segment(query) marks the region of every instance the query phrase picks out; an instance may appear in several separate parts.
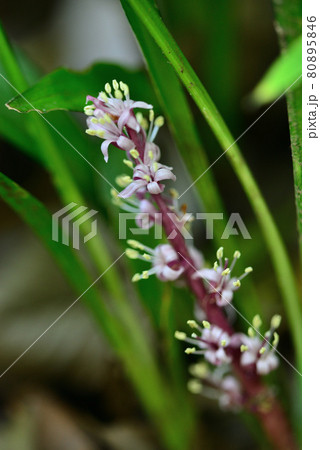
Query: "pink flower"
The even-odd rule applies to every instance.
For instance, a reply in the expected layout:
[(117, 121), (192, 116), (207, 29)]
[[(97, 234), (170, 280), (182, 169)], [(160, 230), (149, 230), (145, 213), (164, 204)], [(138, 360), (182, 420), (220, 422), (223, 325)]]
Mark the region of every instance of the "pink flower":
[(86, 130), (87, 134), (96, 136), (105, 139), (101, 146), (101, 149), (104, 156), (105, 161), (108, 162), (108, 150), (110, 143), (121, 149), (127, 151), (131, 150), (134, 146), (134, 142), (125, 136), (120, 130), (116, 124), (112, 122), (108, 115), (104, 114), (101, 110), (97, 110), (95, 116), (96, 117), (88, 117), (87, 122), (88, 129)]
[(230, 336), (225, 332), (215, 325), (211, 325), (210, 328), (204, 328), (199, 340), (198, 346), (201, 348), (206, 349), (204, 355), (205, 359), (214, 365), (218, 366), (222, 364), (227, 364), (231, 362), (232, 358), (226, 354), (225, 348), (230, 344)]
[(199, 270), (194, 274), (194, 278), (202, 278), (208, 282), (209, 286), (209, 292), (213, 294), (217, 304), (220, 307), (228, 305), (233, 300), (233, 292), (237, 290), (241, 285), (240, 281), (252, 271), (251, 267), (246, 268), (244, 273), (239, 277), (231, 277), (231, 273), (237, 260), (240, 256), (240, 252), (236, 251), (230, 267), (228, 267), (228, 260), (226, 257), (224, 261), (222, 261), (223, 255), (223, 249), (222, 247), (217, 250), (217, 256), (218, 260), (211, 269), (206, 268)]
[(165, 165), (161, 164), (154, 160), (152, 163), (148, 165), (141, 163), (137, 165), (134, 169), (133, 176), (133, 180), (118, 196), (122, 198), (127, 198), (132, 196), (135, 192), (142, 188), (146, 188), (147, 191), (152, 194), (160, 194), (164, 189), (164, 185), (160, 182), (164, 180), (170, 179), (174, 181), (177, 180), (175, 176), (172, 172), (172, 168)]
[[(126, 255), (132, 259), (140, 259), (151, 262), (152, 268), (143, 272), (141, 274), (135, 274), (132, 281), (136, 281), (149, 278), (149, 276), (155, 274), (161, 281), (173, 281), (180, 277), (184, 270), (179, 259), (178, 255), (171, 245), (165, 244), (158, 245), (155, 249), (152, 249), (135, 240), (129, 240), (128, 243), (132, 248), (126, 249)], [(140, 254), (137, 250), (143, 250), (145, 254)]]
[[(265, 333), (263, 337), (258, 333), (256, 333), (261, 325), (261, 319), (257, 314), (253, 320), (253, 329), (251, 326), (248, 331), (249, 336), (241, 333), (237, 334), (242, 344), (240, 348), (242, 352), (240, 362), (242, 366), (246, 366), (255, 365), (257, 373), (260, 375), (266, 375), (278, 367), (279, 361), (275, 353), (279, 340), (279, 336), (274, 330), (280, 325), (281, 317), (278, 315), (272, 316), (270, 329)], [(272, 344), (270, 341), (273, 335), (273, 339)]]
[(110, 118), (117, 122), (118, 126), (121, 131), (126, 126), (134, 130), (138, 133), (140, 130), (140, 126), (133, 112), (133, 108), (152, 109), (152, 105), (146, 103), (141, 101), (134, 101), (130, 99), (129, 88), (125, 83), (121, 82), (119, 83), (115, 80), (113, 80), (114, 95), (113, 96), (111, 87), (108, 82), (105, 86), (105, 92), (100, 92), (97, 98), (91, 96), (87, 96), (87, 102), (92, 101), (96, 109), (101, 111), (104, 114), (108, 114)]
[(175, 337), (197, 346), (199, 350), (193, 347), (186, 349), (186, 354), (202, 354), (207, 361), (216, 366), (228, 364), (232, 361), (232, 357), (227, 352), (228, 347), (234, 347), (233, 338), (227, 333), (217, 326), (213, 325), (206, 321), (202, 321), (203, 328), (199, 326), (197, 322), (191, 319), (188, 323), (190, 327), (195, 329), (202, 334), (198, 335), (194, 332), (192, 338), (188, 338), (185, 333), (176, 332)]

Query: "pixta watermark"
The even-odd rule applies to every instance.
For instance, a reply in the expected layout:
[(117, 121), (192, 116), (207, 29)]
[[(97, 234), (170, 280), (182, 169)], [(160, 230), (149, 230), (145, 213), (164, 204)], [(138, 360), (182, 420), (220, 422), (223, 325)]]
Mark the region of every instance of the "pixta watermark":
[[(90, 223), (90, 230), (83, 238), (84, 244), (97, 234), (97, 220), (90, 220), (99, 212), (93, 209), (89, 210), (86, 206), (78, 206), (76, 203), (72, 202), (52, 215), (52, 240), (56, 241), (68, 246), (70, 245), (74, 248), (79, 250), (80, 246), (80, 229), (81, 225), (89, 221)], [(70, 236), (72, 241), (70, 243)]]
[[(193, 239), (190, 230), (191, 223), (195, 221), (203, 221), (205, 225), (205, 237), (210, 240), (216, 237), (223, 240), (227, 239), (232, 235), (241, 235), (243, 239), (251, 239), (251, 236), (244, 222), (239, 213), (233, 212), (228, 218), (221, 236), (214, 236), (214, 222), (220, 220), (225, 220), (224, 213), (196, 213), (195, 215), (187, 213), (179, 217), (174, 213), (170, 213), (166, 214), (165, 220), (170, 220), (174, 223), (175, 228), (167, 238), (171, 240), (175, 238), (179, 231), (185, 239)], [(156, 239), (162, 239), (163, 235), (163, 222), (162, 213), (149, 214), (148, 213), (140, 214), (138, 221), (135, 213), (119, 213), (119, 239), (128, 239), (128, 232), (134, 235), (152, 235)], [(136, 227), (128, 227), (127, 221), (136, 221)], [(160, 225), (154, 227), (153, 224)]]

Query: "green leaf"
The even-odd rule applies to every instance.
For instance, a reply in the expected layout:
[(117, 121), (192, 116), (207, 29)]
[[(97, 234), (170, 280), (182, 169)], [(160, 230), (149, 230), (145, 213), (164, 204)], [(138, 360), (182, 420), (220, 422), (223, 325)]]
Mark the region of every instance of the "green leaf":
[(259, 106), (271, 102), (280, 96), (289, 86), (293, 85), (291, 89), (296, 89), (301, 85), (302, 63), (302, 36), (300, 36), (289, 45), (289, 46), (272, 64), (253, 91), (250, 97), (255, 104)]
[(29, 112), (35, 109), (40, 112), (44, 113), (55, 110), (83, 111), (86, 101), (86, 96), (90, 94), (96, 96), (100, 91), (104, 89), (105, 83), (114, 79), (122, 80), (130, 86), (132, 96), (138, 98), (147, 98), (151, 103), (155, 101), (154, 95), (145, 73), (140, 71), (130, 71), (119, 66), (110, 64), (98, 63), (81, 72), (70, 70), (66, 68), (61, 68), (56, 70), (45, 76), (33, 86), (27, 89), (23, 92), (23, 96), (16, 96), (7, 103), (8, 108), (13, 109), (19, 112)]

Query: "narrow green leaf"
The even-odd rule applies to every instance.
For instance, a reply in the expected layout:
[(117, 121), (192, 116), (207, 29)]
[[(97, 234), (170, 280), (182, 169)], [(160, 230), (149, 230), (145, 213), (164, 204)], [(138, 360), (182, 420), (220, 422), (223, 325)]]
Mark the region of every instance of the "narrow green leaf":
[(301, 84), (302, 65), (302, 36), (300, 36), (289, 45), (289, 46), (272, 64), (253, 91), (250, 98), (255, 104), (259, 106), (271, 102), (277, 98), (290, 86), (295, 83), (291, 90), (297, 89)]

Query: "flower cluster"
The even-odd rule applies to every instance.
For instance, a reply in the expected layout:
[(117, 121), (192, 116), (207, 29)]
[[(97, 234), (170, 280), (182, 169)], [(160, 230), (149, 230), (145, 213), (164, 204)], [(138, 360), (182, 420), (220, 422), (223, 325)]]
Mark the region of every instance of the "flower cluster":
[[(189, 384), (190, 390), (194, 393), (204, 392), (203, 385), (214, 387), (215, 394), (219, 399), (223, 401), (225, 407), (239, 405), (241, 397), (241, 393), (238, 382), (233, 376), (221, 377), (221, 373), (232, 373), (231, 363), (240, 356), (239, 362), (243, 369), (259, 375), (266, 375), (277, 368), (279, 361), (275, 353), (279, 340), (279, 336), (275, 330), (280, 326), (281, 318), (278, 314), (271, 319), (270, 329), (264, 335), (260, 335), (259, 329), (262, 324), (260, 317), (257, 315), (253, 318), (252, 325), (248, 330), (248, 335), (241, 333), (235, 333), (230, 335), (217, 326), (211, 324), (207, 321), (203, 321), (201, 326), (194, 320), (189, 320), (187, 323), (194, 331), (189, 338), (185, 332), (176, 331), (175, 334), (176, 339), (187, 342), (193, 346), (186, 348), (185, 353), (188, 354), (202, 355), (204, 359), (203, 363), (198, 363), (197, 367), (201, 368), (206, 367), (206, 371), (195, 371), (191, 374), (201, 379), (200, 381), (193, 379)], [(208, 363), (213, 366), (220, 368), (220, 371), (215, 370), (214, 372), (208, 370)], [(220, 374), (218, 378), (216, 374)]]
[[(240, 276), (233, 275), (235, 266), (241, 255), (239, 251), (235, 251), (231, 262), (223, 253), (223, 247), (219, 248), (216, 254), (217, 259), (212, 268), (205, 267), (202, 254), (192, 246), (188, 246), (184, 243), (182, 228), (191, 224), (193, 215), (186, 213), (186, 205), (179, 207), (177, 191), (170, 189), (169, 194), (164, 194), (166, 180), (176, 181), (176, 176), (172, 173), (173, 168), (160, 163), (161, 151), (154, 141), (159, 129), (164, 123), (163, 116), (155, 117), (152, 105), (131, 99), (128, 86), (124, 83), (113, 80), (112, 85), (106, 83), (104, 92), (100, 92), (97, 98), (88, 95), (87, 102), (91, 102), (84, 109), (87, 116), (88, 134), (103, 139), (101, 150), (107, 163), (109, 157), (108, 153), (110, 144), (125, 152), (124, 165), (131, 170), (132, 174), (119, 175), (115, 182), (123, 189), (120, 193), (113, 188), (111, 192), (113, 203), (128, 212), (134, 213), (137, 225), (145, 230), (156, 224), (162, 224), (163, 215), (166, 219), (165, 229), (169, 243), (162, 243), (153, 249), (135, 240), (128, 240), (129, 247), (125, 250), (128, 258), (142, 260), (152, 267), (133, 276), (132, 282), (147, 279), (153, 274), (162, 281), (176, 282), (183, 286), (188, 285), (198, 299), (197, 309), (202, 312), (198, 316), (205, 319), (200, 326), (195, 320), (189, 320), (188, 325), (194, 330), (189, 338), (185, 332), (177, 331), (175, 337), (192, 345), (185, 350), (186, 354), (201, 355), (203, 360), (190, 368), (193, 378), (188, 385), (190, 390), (195, 393), (200, 392), (217, 399), (223, 408), (239, 408), (244, 402), (245, 394), (236, 374), (240, 370), (249, 377), (267, 374), (278, 366), (278, 359), (275, 353), (279, 340), (276, 330), (280, 324), (281, 316), (273, 316), (269, 330), (264, 335), (260, 334), (261, 320), (259, 316), (255, 316), (247, 335), (233, 331), (222, 309), (232, 302), (234, 293), (240, 288), (242, 280), (253, 270), (248, 266)], [(207, 320), (209, 307), (215, 308), (215, 314), (220, 314), (219, 326)], [(135, 112), (136, 108), (148, 110), (148, 119), (140, 112)]]
[(237, 261), (241, 256), (239, 251), (235, 251), (233, 259), (229, 267), (228, 257), (223, 260), (223, 247), (220, 247), (217, 251), (216, 255), (218, 260), (214, 264), (213, 269), (206, 268), (199, 270), (194, 274), (194, 278), (203, 278), (209, 285), (209, 292), (212, 293), (218, 306), (222, 307), (227, 305), (233, 300), (233, 292), (237, 290), (241, 285), (241, 280), (253, 270), (252, 267), (247, 267), (242, 275), (238, 277), (231, 277), (231, 273)]
[(191, 393), (197, 394), (201, 394), (209, 398), (217, 399), (221, 409), (228, 410), (238, 411), (244, 402), (243, 394), (240, 383), (237, 378), (229, 373), (226, 366), (222, 366), (214, 370), (211, 369), (206, 362), (200, 362), (190, 366), (189, 371), (194, 378), (190, 379), (188, 383), (188, 388)]
[(275, 353), (279, 342), (279, 334), (275, 331), (280, 325), (282, 316), (276, 315), (272, 317), (269, 330), (263, 335), (260, 334), (259, 330), (262, 324), (261, 317), (257, 315), (253, 318), (252, 325), (254, 326), (248, 328), (248, 335), (240, 334), (241, 346), (240, 348), (242, 353), (240, 361), (242, 365), (249, 368), (250, 366), (255, 368), (258, 374), (265, 375), (278, 367), (279, 361)]

